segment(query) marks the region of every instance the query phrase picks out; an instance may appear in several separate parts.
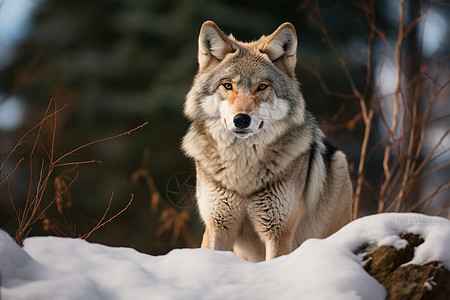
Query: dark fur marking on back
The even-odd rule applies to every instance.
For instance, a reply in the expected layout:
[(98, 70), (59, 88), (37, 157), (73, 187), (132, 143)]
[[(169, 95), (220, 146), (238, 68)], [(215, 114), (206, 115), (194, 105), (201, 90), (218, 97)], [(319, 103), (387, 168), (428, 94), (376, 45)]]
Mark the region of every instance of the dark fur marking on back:
[(307, 179), (308, 181), (312, 170), (312, 166), (314, 162), (314, 160), (315, 154), (317, 150), (317, 145), (315, 141), (311, 144), (309, 152), (309, 157), (307, 173)]
[(325, 140), (323, 142), (326, 148), (326, 152), (322, 154), (327, 170), (330, 168), (331, 159), (334, 154), (338, 149), (332, 145), (329, 141)]

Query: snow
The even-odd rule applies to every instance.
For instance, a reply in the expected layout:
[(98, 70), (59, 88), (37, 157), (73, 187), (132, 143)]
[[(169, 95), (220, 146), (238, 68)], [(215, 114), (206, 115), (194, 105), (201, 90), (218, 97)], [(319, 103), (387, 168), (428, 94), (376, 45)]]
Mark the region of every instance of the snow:
[(424, 284), (424, 285), (430, 292), (433, 288), (433, 286), (436, 286), (436, 282), (432, 280), (435, 278), (433, 277), (429, 278)]
[[(355, 254), (364, 244), (389, 245), (401, 248), (405, 242), (398, 236), (407, 231), (421, 235), (426, 241), (418, 246), (412, 263), (422, 264), (436, 259), (450, 270), (450, 221), (442, 218), (411, 214), (396, 214), (392, 213), (370, 216), (355, 220), (327, 239), (309, 239), (289, 255), (265, 262), (255, 264), (240, 260), (233, 253), (203, 249), (176, 249), (164, 256), (152, 256), (140, 253), (130, 248), (115, 248), (91, 243), (78, 239), (50, 237), (34, 237), (26, 239), (23, 248), (18, 247), (5, 232), (0, 231), (0, 299), (219, 299), (385, 299), (386, 290), (362, 268), (361, 255)], [(432, 282), (428, 282), (427, 288), (432, 288)]]
[(400, 239), (398, 235), (391, 235), (384, 238), (377, 242), (377, 246), (392, 246), (396, 248), (397, 249), (401, 249), (405, 248), (408, 244), (408, 241), (404, 240), (405, 239)]

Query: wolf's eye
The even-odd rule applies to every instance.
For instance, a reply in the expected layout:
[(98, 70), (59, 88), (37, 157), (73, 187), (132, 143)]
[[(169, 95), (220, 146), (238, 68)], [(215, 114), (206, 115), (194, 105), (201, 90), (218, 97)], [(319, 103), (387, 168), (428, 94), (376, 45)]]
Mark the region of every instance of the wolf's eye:
[(267, 84), (262, 83), (258, 85), (257, 90), (257, 91), (261, 91), (266, 89), (268, 86)]
[(230, 83), (224, 83), (222, 84), (225, 89), (228, 90), (232, 90), (232, 84)]

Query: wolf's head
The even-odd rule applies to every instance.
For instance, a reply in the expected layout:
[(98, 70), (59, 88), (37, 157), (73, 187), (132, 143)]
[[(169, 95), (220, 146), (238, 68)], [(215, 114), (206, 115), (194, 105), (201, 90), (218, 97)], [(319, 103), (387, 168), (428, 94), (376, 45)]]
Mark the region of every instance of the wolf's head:
[(257, 41), (245, 43), (236, 40), (232, 35), (226, 36), (213, 21), (207, 21), (202, 26), (199, 37), (199, 45), (198, 54), (199, 70), (192, 87), (186, 98), (185, 109), (186, 116), (193, 121), (200, 120), (211, 126), (222, 131), (218, 136), (246, 138), (253, 135), (273, 135), (287, 128), (286, 124), (298, 124), (304, 121), (304, 103), (295, 74), (297, 39), (294, 27), (289, 23), (282, 24), (275, 32), (268, 36), (263, 36)]

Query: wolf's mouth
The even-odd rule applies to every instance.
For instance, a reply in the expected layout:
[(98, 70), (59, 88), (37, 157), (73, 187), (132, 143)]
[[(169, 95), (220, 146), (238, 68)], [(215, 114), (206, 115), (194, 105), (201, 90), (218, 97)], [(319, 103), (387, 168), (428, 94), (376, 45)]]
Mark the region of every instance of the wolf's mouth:
[[(241, 130), (237, 129), (239, 130), (233, 130), (233, 134), (234, 133), (237, 135), (245, 135), (250, 134), (253, 132), (250, 130)], [(258, 128), (258, 131), (262, 129), (264, 125), (264, 121), (262, 121)]]
[(234, 130), (233, 132), (236, 134), (244, 135), (252, 132), (249, 131), (243, 130)]
[(253, 133), (252, 131), (248, 130), (234, 130), (232, 131), (235, 135), (235, 136), (241, 139), (244, 139), (252, 135)]

